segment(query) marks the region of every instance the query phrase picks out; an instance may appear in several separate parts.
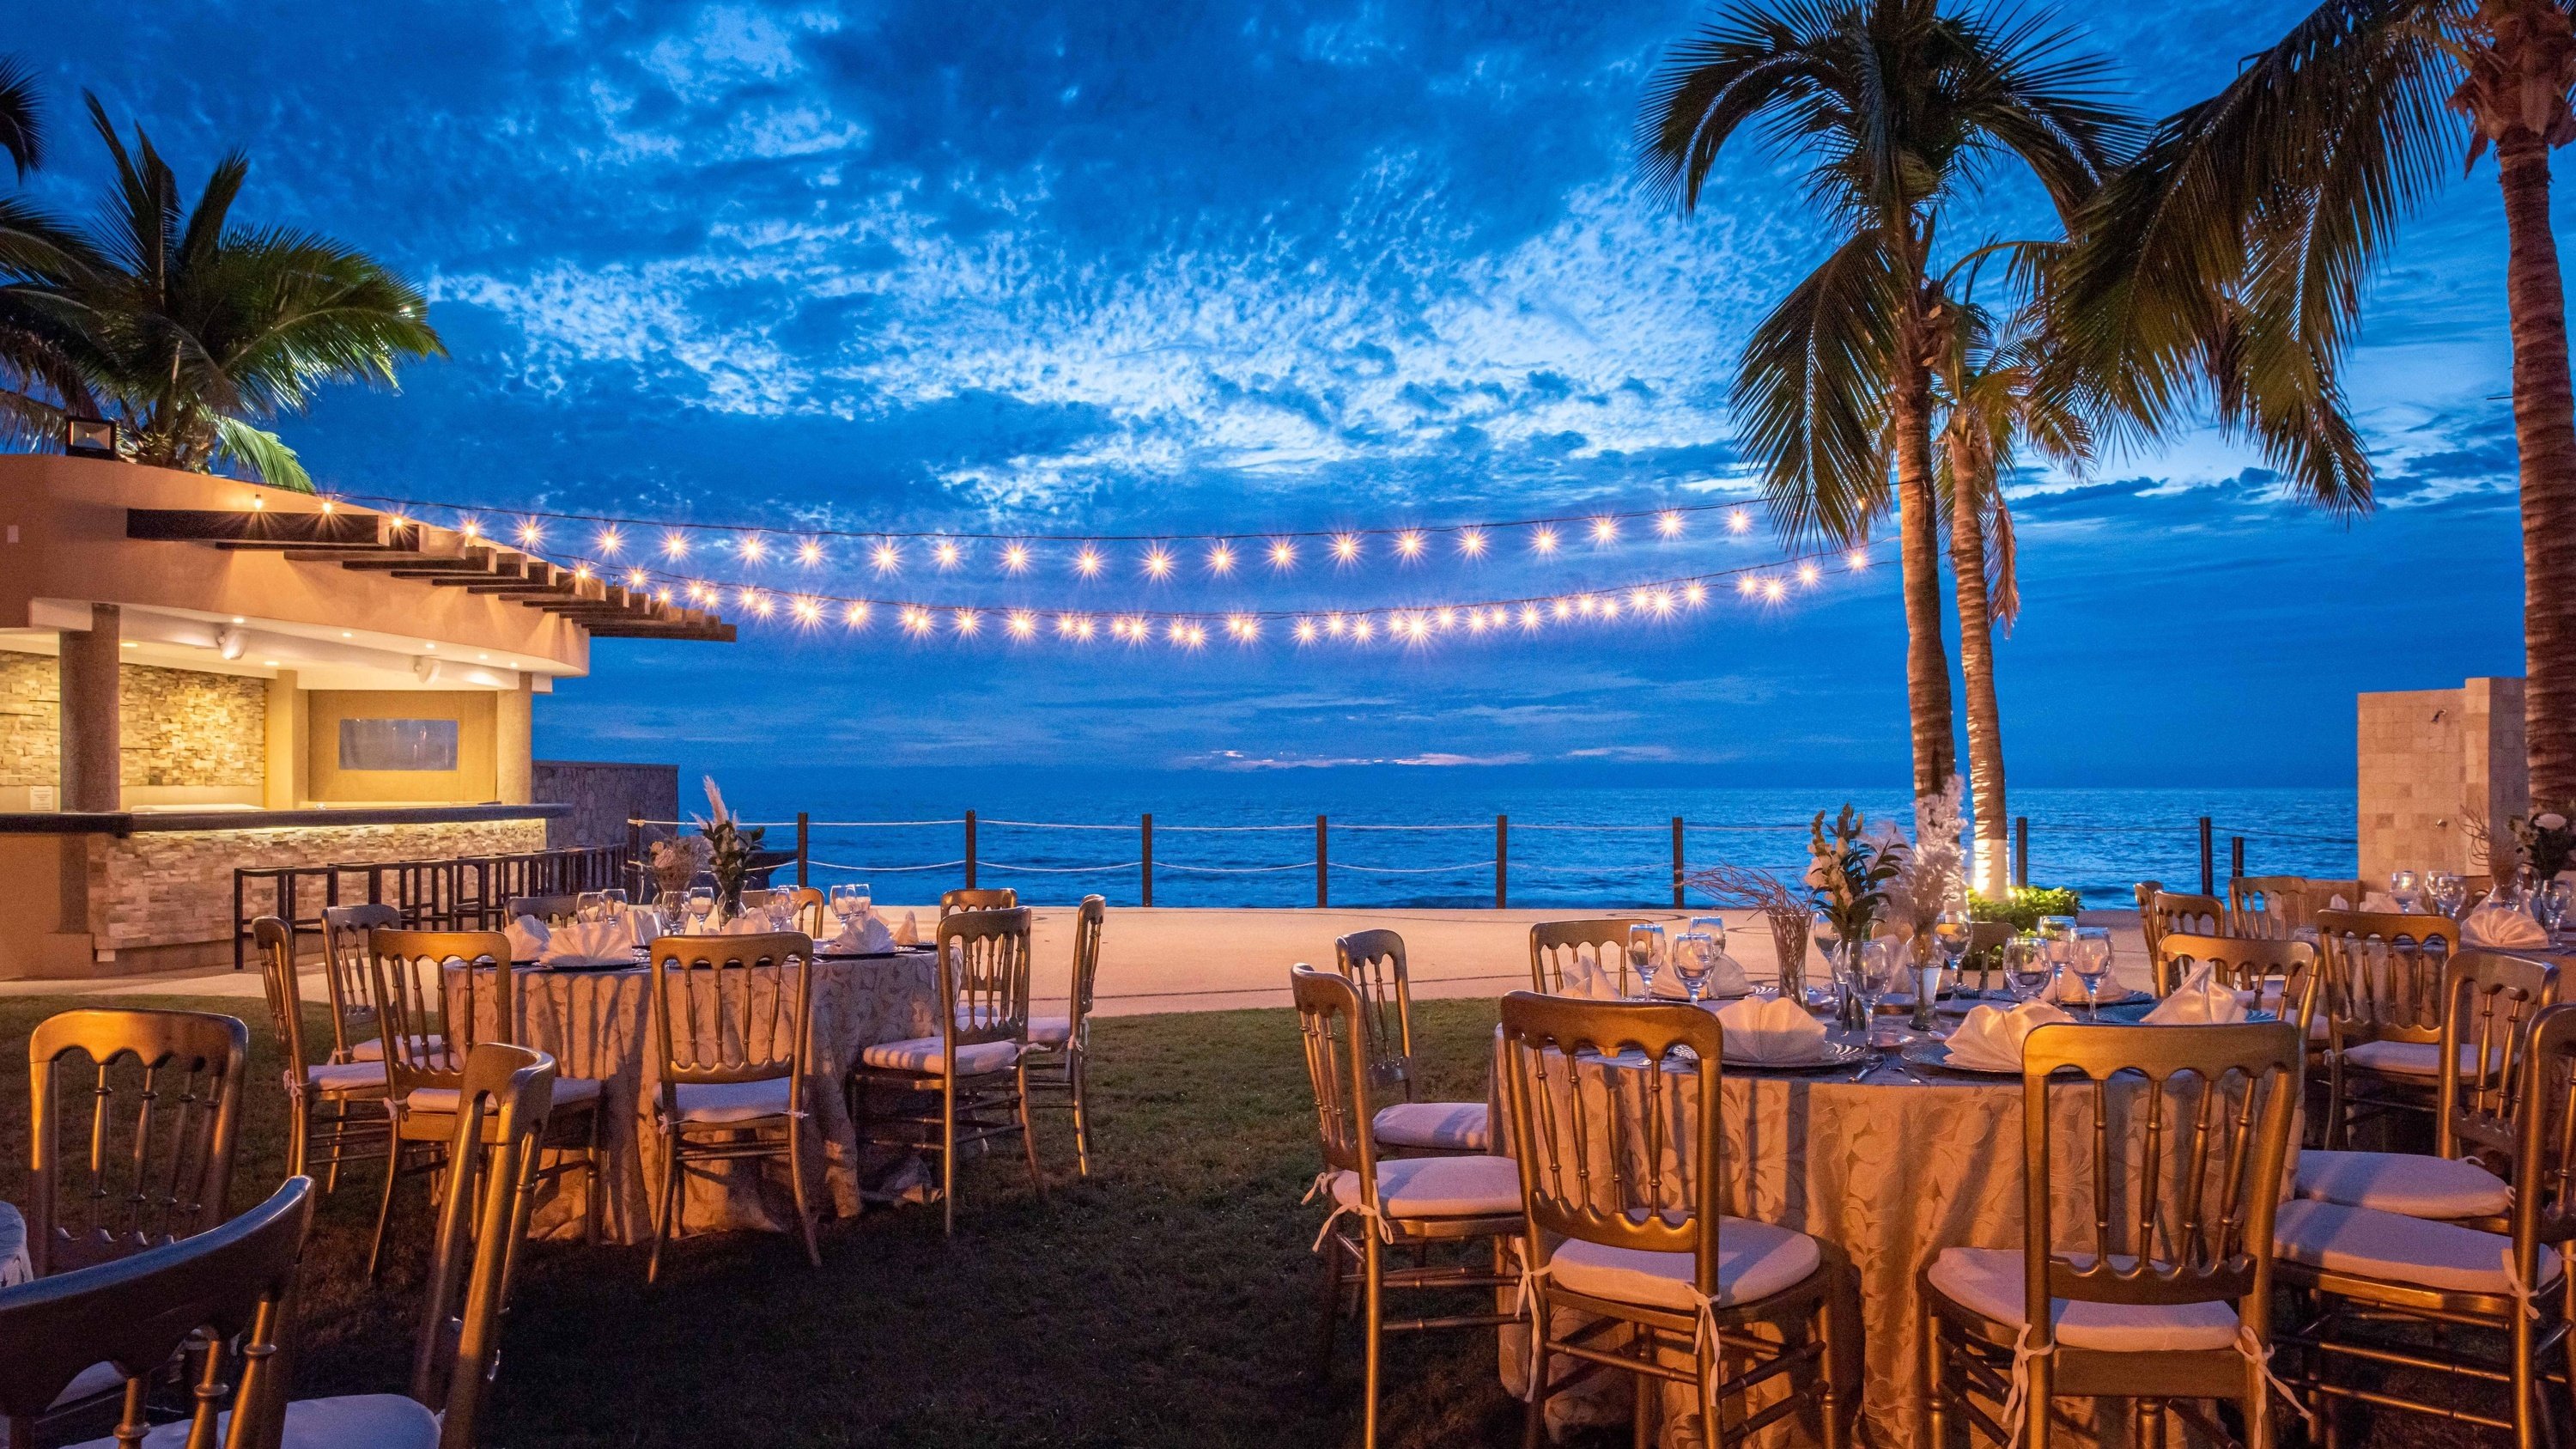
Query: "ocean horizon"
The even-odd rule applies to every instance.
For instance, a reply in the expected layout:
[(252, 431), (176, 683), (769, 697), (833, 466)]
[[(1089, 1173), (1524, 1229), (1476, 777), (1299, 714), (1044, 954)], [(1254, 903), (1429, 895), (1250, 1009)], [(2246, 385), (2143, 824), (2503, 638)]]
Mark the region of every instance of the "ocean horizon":
[[(862, 880), (884, 901), (925, 901), (963, 881), (964, 814), (976, 812), (979, 885), (1012, 885), (1034, 903), (1066, 903), (1096, 891), (1115, 906), (1141, 903), (1141, 816), (1153, 814), (1156, 906), (1290, 908), (1314, 904), (1314, 817), (1327, 817), (1332, 905), (1398, 908), (1488, 908), (1494, 901), (1495, 816), (1509, 817), (1508, 897), (1514, 907), (1643, 907), (1671, 905), (1671, 819), (1683, 819), (1685, 870), (1725, 863), (1792, 871), (1802, 867), (1809, 820), (1848, 803), (1875, 819), (1911, 811), (1903, 785), (1740, 787), (1621, 781), (1546, 783), (1528, 773), (1426, 768), (1119, 773), (1029, 769), (910, 771), (825, 770), (768, 765), (716, 767), (729, 804), (746, 820), (772, 822), (767, 844), (792, 849), (796, 814), (806, 813), (815, 884)], [(2232, 837), (2244, 837), (2247, 873), (2350, 877), (2356, 870), (2352, 788), (2030, 788), (2010, 795), (2012, 812), (2029, 820), (2031, 884), (2077, 889), (2088, 907), (2128, 907), (2142, 878), (2197, 890), (2201, 816), (2211, 817), (2217, 877), (2229, 874)], [(704, 811), (698, 769), (683, 767), (682, 814)]]

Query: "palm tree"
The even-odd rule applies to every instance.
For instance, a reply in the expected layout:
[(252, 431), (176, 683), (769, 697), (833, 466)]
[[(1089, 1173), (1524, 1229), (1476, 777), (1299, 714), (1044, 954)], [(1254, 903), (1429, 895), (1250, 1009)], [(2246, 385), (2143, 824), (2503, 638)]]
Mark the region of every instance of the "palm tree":
[(1892, 501), (1900, 531), (1915, 796), (1938, 796), (1956, 767), (1949, 674), (1941, 630), (1932, 433), (1932, 367), (1939, 349), (1933, 264), (1943, 208), (1977, 185), (1988, 163), (2007, 155), (2029, 168), (2064, 216), (2084, 204), (2127, 149), (2135, 126), (2104, 94), (2105, 63), (2070, 51), (2066, 35), (2025, 16), (1972, 9), (1943, 13), (1936, 0), (1747, 0), (1674, 49), (1650, 88), (1638, 131), (1644, 173), (1693, 211), (1718, 153), (1742, 124), (1759, 121), (1768, 140), (1812, 153), (1807, 186), (1841, 240), (1753, 332), (1733, 389), (1747, 444), (1764, 466), (1766, 499), (1776, 526), (1789, 541), (1859, 542)]
[(89, 113), (115, 164), (116, 181), (93, 243), (93, 263), (67, 269), (41, 301), (50, 314), (79, 334), (82, 364), (122, 421), (135, 461), (205, 471), (221, 458), (268, 482), (310, 490), (309, 480), (290, 447), (258, 423), (305, 408), (320, 385), (336, 382), (394, 383), (397, 361), (445, 353), (417, 289), (379, 264), (346, 246), (307, 233), (237, 226), (230, 217), (249, 165), (238, 151), (218, 162), (192, 209), (183, 207), (176, 176), (138, 126), (130, 152), (94, 96)]
[(2304, 17), (2272, 47), (2247, 59), (2225, 89), (2161, 122), (2130, 172), (2106, 187), (2089, 217), (2068, 281), (2068, 327), (2091, 355), (2124, 350), (2132, 365), (2110, 393), (2128, 418), (2154, 426), (2206, 392), (2226, 423), (2257, 439), (2307, 498), (2346, 511), (2369, 506), (2372, 471), (2335, 395), (2334, 374), (2357, 324), (2361, 280), (2404, 216), (2431, 196), (2451, 167), (2495, 149), (2504, 203), (2526, 597), (2527, 735), (2533, 796), (2553, 803), (2576, 798), (2576, 398), (2571, 392), (2563, 284), (2549, 220), (2549, 151), (2576, 139), (2576, 27), (2565, 0), (2331, 0)]
[[(0, 196), (0, 445), (28, 446), (59, 438), (66, 410), (90, 412), (95, 406), (62, 325), (29, 300), (30, 289), (68, 274), (83, 252), (75, 231), (14, 196)], [(14, 58), (0, 57), (0, 145), (20, 181), (44, 163), (48, 147), (46, 126), (32, 71)]]
[(2010, 509), (2001, 487), (2025, 448), (2064, 467), (2081, 468), (2093, 457), (2092, 401), (2078, 378), (2053, 363), (2045, 300), (2039, 294), (1999, 324), (1988, 309), (1964, 298), (1941, 309), (1948, 340), (1935, 369), (1936, 395), (1945, 412), (1940, 434), (1940, 490), (1950, 506), (1951, 548), (1965, 703), (1969, 783), (1975, 829), (1971, 885), (1990, 897), (2003, 894), (2008, 813), (2000, 720), (1995, 684), (1993, 634), (1998, 625), (2008, 634), (2018, 609), (2016, 546)]

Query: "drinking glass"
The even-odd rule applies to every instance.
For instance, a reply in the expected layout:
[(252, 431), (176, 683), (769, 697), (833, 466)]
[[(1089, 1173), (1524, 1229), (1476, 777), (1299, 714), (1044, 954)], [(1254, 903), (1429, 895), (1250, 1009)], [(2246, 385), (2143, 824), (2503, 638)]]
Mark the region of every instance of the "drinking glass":
[(1860, 965), (1854, 985), (1862, 1007), (1864, 1039), (1877, 1046), (1876, 1016), (1881, 1001), (1902, 985), (1911, 961), (1911, 955), (1903, 941), (1873, 939), (1864, 943), (1860, 952)]
[(1955, 907), (1942, 911), (1935, 919), (1931, 933), (1933, 953), (1928, 961), (1918, 961), (1918, 1006), (1916, 1015), (1917, 1029), (1929, 1029), (1931, 1014), (1945, 973), (1949, 975), (1957, 990), (1958, 974), (1971, 938), (1971, 917), (1965, 909)]
[(663, 928), (666, 932), (676, 934), (683, 931), (689, 908), (688, 891), (663, 891), (657, 899), (657, 908), (662, 918)]
[(2088, 1020), (2098, 1021), (2098, 993), (2109, 977), (2114, 955), (2114, 944), (2107, 927), (2078, 927), (2071, 945), (2071, 963), (2085, 990)]
[(2535, 917), (2554, 935), (2569, 924), (2571, 912), (2576, 912), (2576, 884), (2562, 879), (2554, 879), (2543, 884), (2535, 894)]
[(864, 915), (872, 909), (872, 893), (870, 885), (866, 882), (855, 882), (849, 888), (853, 891), (858, 913)]
[(579, 893), (576, 897), (575, 908), (575, 920), (585, 923), (595, 922), (604, 918), (604, 893), (595, 891)]
[(2400, 869), (2392, 872), (2389, 880), (2391, 897), (2400, 912), (2413, 912), (2417, 910), (2422, 891), (2422, 879), (2416, 871)]
[(691, 888), (688, 893), (686, 907), (694, 931), (704, 932), (716, 907), (716, 891), (711, 887), (701, 886)]
[(610, 888), (600, 892), (604, 912), (612, 918), (625, 916), (631, 906), (629, 893), (623, 888)]
[(1652, 979), (1668, 959), (1665, 932), (1660, 924), (1640, 923), (1629, 926), (1627, 934), (1627, 950), (1630, 967), (1639, 977), (1641, 995), (1651, 996)]
[(1704, 935), (1709, 938), (1714, 954), (1721, 954), (1726, 950), (1727, 928), (1725, 920), (1719, 916), (1698, 916), (1690, 919), (1685, 927), (1686, 931)]
[(1686, 931), (1674, 937), (1671, 944), (1671, 964), (1685, 990), (1687, 1003), (1697, 1004), (1716, 960), (1717, 948), (1708, 934), (1697, 931)]
[(2039, 998), (2048, 988), (2055, 974), (2055, 964), (2049, 957), (2047, 943), (2035, 934), (2019, 934), (2006, 943), (2003, 952), (2003, 968), (2006, 987), (2017, 1003), (2026, 1003)]
[(2456, 919), (2466, 899), (2466, 883), (2456, 873), (2438, 872), (2426, 878), (2426, 891), (2431, 903), (2440, 914)]
[(834, 918), (845, 925), (862, 912), (858, 896), (859, 887), (848, 884), (833, 884), (828, 891), (828, 904)]

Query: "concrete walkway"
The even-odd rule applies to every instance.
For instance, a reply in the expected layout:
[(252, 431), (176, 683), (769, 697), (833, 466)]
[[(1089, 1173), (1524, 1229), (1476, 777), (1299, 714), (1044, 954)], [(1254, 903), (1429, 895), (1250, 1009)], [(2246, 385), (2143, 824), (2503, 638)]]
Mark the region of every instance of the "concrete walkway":
[[(1529, 981), (1528, 931), (1532, 923), (1580, 916), (1573, 910), (1153, 909), (1118, 907), (1109, 912), (1096, 991), (1096, 1011), (1103, 1016), (1289, 1005), (1285, 973), (1296, 962), (1329, 967), (1337, 936), (1372, 928), (1394, 929), (1405, 937), (1414, 992), (1418, 998), (1497, 997)], [(179, 995), (259, 998), (263, 990), (257, 971), (217, 971), (86, 981), (0, 981), (0, 996), (65, 995), (96, 997)], [(1603, 911), (1614, 918), (1661, 922), (1675, 934), (1693, 914), (1722, 914), (1729, 923), (1728, 950), (1757, 982), (1774, 978), (1777, 969), (1770, 933), (1753, 912)], [(1063, 999), (1075, 912), (1068, 906), (1037, 906), (1034, 939), (1040, 999)], [(2149, 975), (2134, 911), (2085, 912), (2083, 921), (2113, 927), (2118, 980), (2142, 989)], [(307, 972), (307, 997), (321, 1000), (320, 976)], [(937, 908), (912, 907), (926, 929)], [(1810, 956), (1810, 979), (1822, 975), (1821, 957)], [(900, 921), (905, 906), (881, 907)]]

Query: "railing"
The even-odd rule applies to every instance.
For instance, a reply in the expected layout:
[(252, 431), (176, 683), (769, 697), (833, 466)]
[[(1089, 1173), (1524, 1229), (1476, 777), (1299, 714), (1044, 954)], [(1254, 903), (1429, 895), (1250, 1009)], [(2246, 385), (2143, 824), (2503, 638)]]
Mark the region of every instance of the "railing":
[[(575, 893), (618, 885), (625, 877), (627, 850), (621, 846), (566, 848), (505, 855), (291, 867), (242, 867), (234, 871), (233, 910), (235, 970), (246, 965), (250, 921), (257, 915), (277, 915), (299, 933), (320, 933), (323, 909), (343, 904), (390, 904), (401, 910), (406, 928), (434, 930), (492, 930), (503, 924), (505, 902), (512, 896)], [(256, 885), (268, 884), (271, 909), (253, 913), (249, 904)]]
[[(1533, 874), (1581, 873), (1601, 877), (1634, 873), (1685, 908), (1692, 835), (1807, 835), (1811, 823), (1707, 823), (1671, 816), (1664, 822), (1516, 823), (1501, 813), (1486, 821), (1407, 824), (1339, 822), (1319, 813), (1311, 822), (1216, 825), (1160, 824), (1150, 811), (1129, 822), (1081, 822), (988, 818), (969, 810), (956, 817), (896, 820), (816, 820), (807, 812), (790, 819), (739, 822), (747, 827), (794, 831), (794, 848), (764, 857), (781, 871), (792, 863), (797, 885), (812, 884), (818, 872), (850, 877), (942, 875), (971, 890), (989, 875), (1016, 876), (1110, 875), (1133, 871), (1140, 905), (1154, 906), (1158, 876), (1252, 877), (1311, 873), (1315, 907), (1331, 906), (1335, 876), (1453, 878), (1490, 873), (1494, 908), (1509, 908), (1516, 871)], [(983, 849), (990, 828), (1122, 836), (1134, 841), (1133, 857), (1051, 865), (993, 859)], [(1653, 859), (1615, 864), (1548, 864), (1514, 856), (1515, 833), (1578, 832), (1588, 836), (1656, 836), (1665, 847)], [(937, 830), (956, 829), (956, 854), (948, 858), (861, 863), (816, 855), (814, 832), (881, 832)], [(1359, 838), (1480, 836), (1492, 831), (1489, 856), (1430, 864), (1363, 863), (1335, 856), (1336, 836), (1347, 846)], [(1172, 836), (1301, 836), (1312, 840), (1305, 858), (1254, 864), (1220, 864), (1172, 858)], [(682, 830), (685, 822), (630, 819), (628, 855), (642, 875), (648, 842)], [(2231, 836), (2233, 874), (2242, 875), (2249, 838), (2350, 845), (2353, 838), (2245, 830)], [(2126, 835), (2170, 841), (2181, 832), (2169, 827), (2067, 825), (2055, 829), (2068, 835)], [(2029, 884), (2031, 821), (2017, 816), (2012, 825), (2012, 880)], [(2201, 816), (2196, 823), (2205, 893), (2213, 893), (2213, 820)]]

